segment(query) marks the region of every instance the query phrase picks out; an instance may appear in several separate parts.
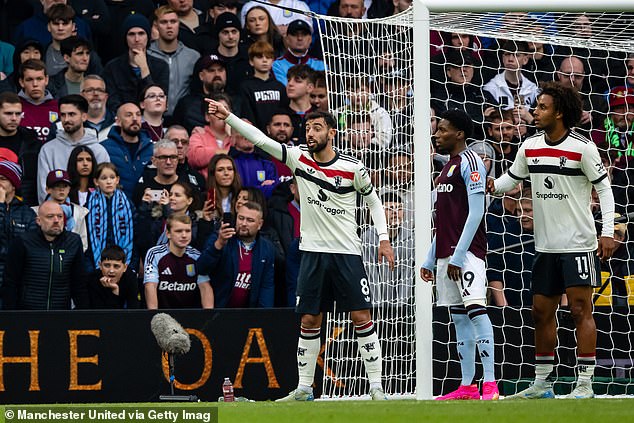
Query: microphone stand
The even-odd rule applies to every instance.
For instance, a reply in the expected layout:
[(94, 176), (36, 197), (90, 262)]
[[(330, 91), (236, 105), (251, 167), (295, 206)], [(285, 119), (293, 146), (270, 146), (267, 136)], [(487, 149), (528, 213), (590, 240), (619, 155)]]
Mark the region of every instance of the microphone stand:
[(170, 395), (160, 395), (159, 398), (160, 401), (169, 402), (199, 402), (198, 396), (194, 395), (175, 395), (174, 392), (175, 377), (174, 354), (168, 352), (169, 381), (170, 385)]

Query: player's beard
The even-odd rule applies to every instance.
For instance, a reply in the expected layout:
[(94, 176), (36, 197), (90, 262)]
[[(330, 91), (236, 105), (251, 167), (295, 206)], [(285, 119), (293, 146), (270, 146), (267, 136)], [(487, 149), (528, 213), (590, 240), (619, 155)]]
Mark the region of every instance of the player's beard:
[(312, 147), (308, 147), (310, 153), (313, 154), (318, 153), (325, 149), (328, 144), (328, 140), (327, 138), (323, 140), (315, 140), (317, 144)]

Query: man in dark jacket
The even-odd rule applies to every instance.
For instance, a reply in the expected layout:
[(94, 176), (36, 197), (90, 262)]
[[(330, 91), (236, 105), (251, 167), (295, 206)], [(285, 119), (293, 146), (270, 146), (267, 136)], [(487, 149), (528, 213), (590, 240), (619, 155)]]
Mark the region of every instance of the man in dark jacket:
[(77, 308), (88, 308), (88, 293), (83, 272), (83, 250), (80, 236), (64, 230), (64, 214), (60, 205), (48, 200), (40, 206), (36, 221), (40, 228), (28, 231), (16, 238), (9, 248), (7, 259), (11, 266), (6, 267), (4, 275), (4, 305), (6, 309), (43, 310), (71, 310), (71, 298)]
[(207, 125), (205, 118), (206, 114), (207, 104), (204, 98), (209, 98), (216, 93), (225, 93), (230, 95), (232, 103), (231, 108), (236, 115), (241, 115), (240, 110), (240, 98), (232, 93), (227, 92), (227, 70), (226, 65), (223, 60), (216, 55), (211, 55), (201, 56), (194, 67), (194, 75), (198, 75), (198, 81), (194, 76), (192, 79), (190, 94), (181, 98), (178, 102), (173, 114), (172, 122), (184, 126), (190, 134), (193, 129), (198, 126), (203, 127)]
[(108, 106), (111, 110), (116, 110), (122, 103), (138, 101), (141, 93), (146, 86), (153, 84), (159, 84), (169, 99), (169, 65), (163, 60), (147, 55), (147, 50), (150, 33), (150, 25), (148, 19), (136, 13), (127, 17), (122, 24), (123, 32), (128, 49), (126, 53), (108, 62), (104, 69), (103, 75), (109, 95)]
[(5, 269), (9, 247), (20, 234), (28, 230), (36, 228), (35, 220), (36, 216), (32, 209), (17, 197), (15, 196), (16, 190), (20, 188), (21, 176), (21, 171), (20, 166), (7, 160), (0, 162), (0, 289), (2, 289)]
[(283, 261), (277, 260), (275, 266), (276, 300), (284, 306), (291, 307), (295, 305), (296, 297), (297, 279), (301, 257), (301, 253), (299, 249), (300, 225), (300, 206), (299, 193), (295, 179), (279, 184), (268, 203), (268, 215), (267, 220), (269, 227), (276, 233), (283, 251)]
[(229, 223), (223, 223), (218, 234), (211, 237), (197, 262), (197, 267), (200, 274), (208, 274), (214, 291), (215, 308), (219, 308), (274, 307), (274, 272), (275, 248), (272, 243), (258, 234), (263, 224), (263, 211), (259, 204), (249, 201), (237, 211), (236, 228), (231, 227)]

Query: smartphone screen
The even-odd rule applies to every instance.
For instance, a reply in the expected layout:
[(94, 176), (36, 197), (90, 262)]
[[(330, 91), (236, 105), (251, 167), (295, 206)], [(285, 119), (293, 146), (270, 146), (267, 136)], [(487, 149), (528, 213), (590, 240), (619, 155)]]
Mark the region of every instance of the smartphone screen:
[(151, 200), (155, 202), (156, 202), (160, 201), (162, 193), (162, 190), (151, 190), (149, 191), (151, 198)]
[(226, 213), (223, 213), (222, 221), (223, 223), (227, 223), (231, 225), (233, 225), (233, 217), (232, 213), (228, 212), (224, 212)]

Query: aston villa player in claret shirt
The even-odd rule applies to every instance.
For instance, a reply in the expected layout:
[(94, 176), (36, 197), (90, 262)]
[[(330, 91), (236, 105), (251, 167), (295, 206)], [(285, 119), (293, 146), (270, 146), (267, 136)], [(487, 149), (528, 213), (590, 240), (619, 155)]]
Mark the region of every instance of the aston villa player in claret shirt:
[(466, 147), (466, 141), (473, 132), (473, 122), (465, 112), (458, 110), (448, 110), (442, 114), (434, 135), (438, 152), (449, 154), (450, 159), (441, 172), (436, 182), (436, 234), (426, 260), (421, 267), (421, 278), (426, 281), (436, 280), (438, 306), (448, 306), (454, 325), (462, 375), (461, 384), (457, 390), (436, 398), (440, 400), (463, 400), (480, 399), (479, 387), (474, 383), (476, 344), (483, 367), (484, 381), (482, 385), (482, 400), (497, 400), (499, 395), (494, 373), (494, 346), (493, 331), (486, 307), (486, 297), (487, 287), (485, 261), (487, 246), (484, 222), (486, 169), (480, 156)]

